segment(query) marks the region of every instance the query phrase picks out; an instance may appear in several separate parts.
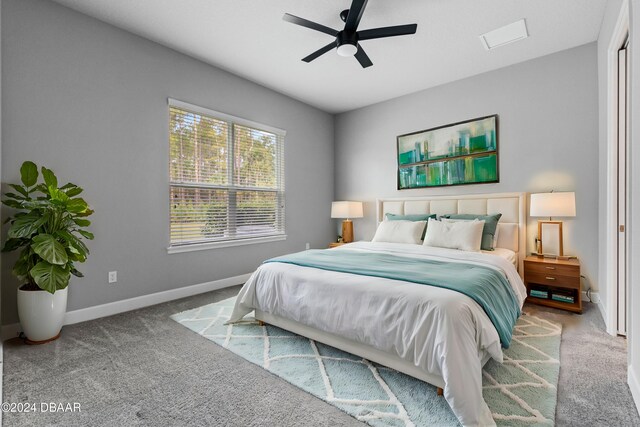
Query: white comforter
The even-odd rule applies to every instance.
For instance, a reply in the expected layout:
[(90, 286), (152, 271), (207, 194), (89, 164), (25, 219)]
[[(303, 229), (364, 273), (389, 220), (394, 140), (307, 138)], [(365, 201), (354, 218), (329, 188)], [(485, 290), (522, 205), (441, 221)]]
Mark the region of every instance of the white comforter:
[[(281, 263), (268, 263), (260, 266), (242, 288), (237, 299), (230, 322), (238, 321), (255, 309), (270, 313), (327, 332), (365, 344), (400, 357), (430, 373), (442, 377), (445, 383), (444, 396), (461, 423), (466, 426), (494, 424), (490, 411), (482, 396), (482, 363), (491, 358), (502, 363), (503, 355), (497, 331), (481, 307), (469, 297), (452, 290), (401, 281), (322, 270)], [(513, 288), (521, 306), (526, 296), (526, 290), (514, 266), (507, 260), (499, 256), (406, 244), (358, 242), (339, 247), (331, 250), (354, 250), (392, 253), (396, 255), (481, 264), (503, 272)]]

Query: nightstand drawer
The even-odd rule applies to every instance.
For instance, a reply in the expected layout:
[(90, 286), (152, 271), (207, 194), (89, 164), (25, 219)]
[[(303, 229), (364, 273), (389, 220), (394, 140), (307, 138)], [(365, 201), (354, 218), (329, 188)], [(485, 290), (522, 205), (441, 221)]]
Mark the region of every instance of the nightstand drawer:
[(531, 272), (531, 270), (527, 270), (525, 277), (525, 281), (529, 284), (541, 284), (545, 285), (578, 289), (580, 288), (580, 279), (579, 275), (569, 276), (565, 276), (556, 274)]
[(580, 267), (577, 265), (568, 265), (556, 264), (533, 262), (526, 262), (526, 271), (532, 273), (537, 273), (545, 275), (561, 276), (565, 276), (574, 277), (579, 276)]

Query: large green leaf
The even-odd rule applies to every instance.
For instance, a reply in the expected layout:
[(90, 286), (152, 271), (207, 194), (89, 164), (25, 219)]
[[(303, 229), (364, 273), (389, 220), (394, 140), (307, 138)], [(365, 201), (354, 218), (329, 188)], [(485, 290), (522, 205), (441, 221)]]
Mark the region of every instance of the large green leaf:
[(65, 265), (68, 261), (68, 256), (64, 246), (51, 235), (47, 234), (42, 234), (35, 236), (32, 240), (32, 248), (35, 253), (49, 263), (59, 265)]
[(40, 261), (30, 270), (30, 274), (36, 283), (40, 288), (49, 292), (53, 293), (57, 290), (63, 289), (67, 287), (70, 279), (70, 272), (59, 265), (55, 265), (44, 261)]
[(81, 240), (70, 232), (66, 230), (58, 230), (55, 234), (56, 236), (61, 238), (65, 240), (68, 246), (75, 248), (77, 252), (84, 258), (89, 254), (89, 250), (82, 240)]
[(2, 202), (3, 204), (12, 208), (18, 209), (22, 209), (24, 207), (22, 202), (12, 199), (6, 199), (2, 200)]
[(22, 282), (28, 278), (29, 274), (29, 270), (33, 267), (32, 258), (33, 253), (29, 247), (25, 247), (20, 253), (19, 257), (14, 266), (13, 270), (13, 274)]
[(64, 192), (58, 189), (53, 187), (49, 187), (49, 193), (52, 201), (57, 201), (62, 202), (58, 204), (63, 204), (68, 202), (69, 200), (69, 196)]
[(47, 208), (51, 206), (51, 202), (49, 200), (43, 199), (40, 199), (36, 200), (31, 200), (25, 201), (21, 203), (21, 207), (25, 209), (28, 209), (33, 210), (31, 209)]
[(21, 194), (26, 197), (30, 196), (29, 195), (29, 191), (28, 193), (27, 189), (22, 186), (15, 184), (8, 184), (10, 187), (14, 189)]
[(72, 261), (76, 262), (80, 262), (82, 263), (86, 261), (86, 256), (83, 255), (77, 252), (77, 251), (74, 247), (73, 251), (71, 248), (73, 247), (69, 247), (69, 249), (72, 253), (69, 254), (69, 259)]
[(70, 197), (74, 197), (78, 195), (83, 192), (83, 189), (79, 187), (72, 184), (66, 184), (68, 185), (66, 186), (71, 185), (71, 187), (64, 188), (67, 186), (61, 188), (61, 190), (64, 190), (66, 194)]
[(58, 183), (56, 175), (50, 170), (43, 166), (41, 169), (43, 177), (43, 178), (48, 189), (53, 189), (51, 188), (57, 189), (58, 185)]
[(14, 220), (8, 232), (8, 238), (30, 238), (32, 234), (36, 232), (40, 226), (42, 226), (46, 220), (46, 217), (40, 215), (36, 212), (32, 212), (26, 215), (18, 217)]
[(46, 193), (48, 192), (48, 188), (44, 183), (40, 183), (36, 187), (35, 186), (33, 190), (38, 191), (42, 193)]
[(70, 200), (69, 200), (66, 205), (69, 212), (76, 213), (80, 213), (85, 212), (88, 208), (88, 206), (85, 200), (81, 198), (75, 198)]
[(90, 232), (85, 230), (77, 230), (78, 234), (79, 233), (87, 239), (92, 240), (94, 239), (94, 237), (93, 233)]
[(81, 278), (84, 277), (83, 273), (82, 273), (79, 271), (74, 267), (72, 267), (70, 271), (70, 273), (77, 277)]
[(20, 281), (23, 281), (28, 277), (30, 264), (29, 265), (28, 260), (20, 259), (15, 263), (12, 272)]
[(75, 215), (81, 217), (86, 217), (91, 215), (95, 212), (92, 209), (88, 208), (85, 211), (77, 214)]
[(29, 242), (29, 239), (10, 238), (5, 241), (4, 247), (3, 245), (2, 250), (2, 252), (9, 252), (19, 248), (23, 246)]
[(26, 200), (26, 197), (10, 192), (6, 192), (5, 195), (7, 197), (21, 201), (22, 200)]
[(38, 177), (38, 171), (37, 167), (34, 163), (30, 161), (25, 161), (22, 165), (20, 170), (22, 183), (27, 187), (30, 187), (36, 184)]
[(74, 217), (73, 222), (79, 226), (84, 227), (86, 227), (90, 225), (91, 223), (91, 221), (86, 219), (79, 218), (75, 218)]

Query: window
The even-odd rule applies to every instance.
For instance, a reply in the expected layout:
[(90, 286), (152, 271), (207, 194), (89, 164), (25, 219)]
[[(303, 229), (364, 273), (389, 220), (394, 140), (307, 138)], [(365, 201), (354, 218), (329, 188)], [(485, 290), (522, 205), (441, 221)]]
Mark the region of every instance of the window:
[(170, 99), (169, 103), (170, 119), (169, 135), (170, 145), (170, 250), (180, 248), (195, 249), (285, 239), (284, 204), (284, 131)]

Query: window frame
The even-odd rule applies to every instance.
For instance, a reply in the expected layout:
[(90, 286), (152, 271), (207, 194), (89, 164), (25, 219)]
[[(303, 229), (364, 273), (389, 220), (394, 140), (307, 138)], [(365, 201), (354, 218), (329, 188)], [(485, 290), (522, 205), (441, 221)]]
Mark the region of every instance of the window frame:
[[(284, 143), (286, 134), (285, 130), (227, 114), (174, 99), (168, 98), (168, 112), (173, 108), (180, 109), (227, 123), (229, 128), (227, 140), (227, 164), (228, 184), (186, 183), (172, 181), (170, 172), (168, 181), (169, 194), (174, 187), (212, 189), (218, 189), (227, 191), (230, 198), (242, 191), (260, 191), (275, 193), (280, 207), (276, 209), (276, 216), (282, 216), (278, 220), (282, 225), (282, 231), (269, 235), (242, 238), (234, 237), (223, 240), (214, 239), (174, 244), (171, 243), (171, 200), (169, 200), (169, 245), (167, 249), (169, 254), (238, 246), (287, 240), (285, 214), (286, 210), (285, 197)], [(235, 185), (233, 177), (235, 170), (235, 125), (275, 134), (279, 140), (276, 146), (276, 187), (270, 188)], [(231, 203), (227, 201), (227, 208), (228, 228), (235, 222), (232, 217), (230, 207)], [(169, 170), (171, 167), (171, 156), (169, 153), (168, 158)], [(166, 133), (170, 136), (171, 129)]]

